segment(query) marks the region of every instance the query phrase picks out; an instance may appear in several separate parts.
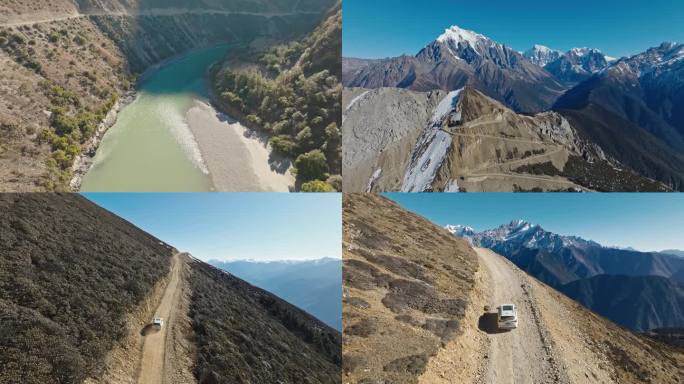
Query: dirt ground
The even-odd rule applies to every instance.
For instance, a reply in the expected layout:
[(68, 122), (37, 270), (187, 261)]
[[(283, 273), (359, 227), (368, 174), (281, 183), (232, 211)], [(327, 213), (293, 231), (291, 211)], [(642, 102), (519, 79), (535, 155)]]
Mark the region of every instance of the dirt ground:
[[(558, 357), (554, 352), (554, 343), (540, 316), (537, 301), (530, 288), (529, 277), (506, 259), (487, 249), (475, 248), (482, 264), (489, 274), (489, 302), (490, 310), (486, 312), (482, 311), (476, 327), (486, 335), (490, 342), (486, 360), (486, 367), (480, 383), (569, 383)], [(517, 306), (518, 316), (518, 328), (511, 331), (503, 332), (497, 328), (496, 306), (510, 302)]]

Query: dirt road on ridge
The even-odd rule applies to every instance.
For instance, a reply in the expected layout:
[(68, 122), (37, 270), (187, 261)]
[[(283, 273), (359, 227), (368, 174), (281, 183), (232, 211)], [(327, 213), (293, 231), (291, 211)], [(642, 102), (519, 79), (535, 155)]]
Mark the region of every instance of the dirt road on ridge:
[(175, 312), (179, 307), (181, 279), (182, 262), (180, 254), (174, 254), (172, 261), (172, 267), (171, 276), (163, 295), (162, 299), (155, 312), (155, 316), (163, 318), (164, 322), (163, 326), (158, 331), (148, 325), (144, 331), (147, 333), (144, 337), (142, 354), (138, 379), (138, 384), (162, 384), (164, 375), (164, 367), (166, 351), (166, 340), (171, 328), (175, 316)]
[(85, 13), (73, 13), (47, 18), (0, 23), (0, 27), (14, 27), (60, 21), (95, 16), (169, 16), (192, 15), (234, 15), (261, 16), (269, 18), (276, 17), (283, 17), (299, 15), (317, 15), (321, 12), (306, 12), (302, 11), (296, 12), (242, 12), (215, 10), (204, 10), (182, 9), (171, 8), (167, 9), (148, 9), (135, 12), (121, 11), (109, 11)]
[[(551, 348), (548, 331), (543, 324), (535, 298), (530, 287), (529, 277), (506, 259), (488, 249), (474, 248), (480, 260), (482, 267), (486, 269), (490, 277), (491, 286), (489, 302), (491, 315), (483, 315), (480, 319), (479, 328), (485, 331), (490, 342), (484, 374), (479, 382), (488, 384), (509, 383), (565, 383), (569, 382), (558, 361)], [(496, 317), (493, 313), (496, 306), (505, 303), (514, 303), (518, 308), (519, 327), (513, 331), (499, 333), (496, 329)]]

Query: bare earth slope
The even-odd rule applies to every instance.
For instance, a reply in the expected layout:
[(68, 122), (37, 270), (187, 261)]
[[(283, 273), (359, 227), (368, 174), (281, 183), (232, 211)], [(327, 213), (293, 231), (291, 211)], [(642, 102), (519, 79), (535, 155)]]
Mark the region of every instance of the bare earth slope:
[(443, 92), (420, 93), (390, 88), (382, 88), (366, 92), (356, 89), (347, 89), (343, 122), (345, 146), (345, 191), (356, 192), (371, 190), (376, 192), (389, 191), (578, 191), (590, 190), (607, 191), (666, 191), (671, 189), (664, 184), (639, 175), (603, 152), (602, 148), (580, 134), (560, 113), (519, 114), (473, 88), (467, 87), (447, 94)]
[(474, 284), (473, 276), (478, 267), (476, 256), (467, 243), (456, 238), (422, 218), (406, 211), (385, 198), (370, 194), (348, 194), (344, 196), (343, 225), (343, 334), (343, 382), (348, 383), (417, 383), (420, 375), (424, 373), (431, 359), (462, 332), (465, 313), (469, 305), (469, 297)]
[(369, 90), (358, 88), (345, 88), (342, 95), (343, 115), (342, 125), (343, 157), (343, 190), (351, 192), (378, 191), (391, 191), (400, 189), (404, 171), (410, 161), (410, 153), (433, 109), (446, 93), (442, 91), (425, 93), (413, 92), (407, 90), (384, 88)]

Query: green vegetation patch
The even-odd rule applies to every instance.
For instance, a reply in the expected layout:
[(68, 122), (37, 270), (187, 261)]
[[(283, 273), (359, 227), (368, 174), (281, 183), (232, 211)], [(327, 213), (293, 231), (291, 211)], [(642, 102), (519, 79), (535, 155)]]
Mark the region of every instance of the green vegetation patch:
[(326, 182), (330, 177), (341, 174), (341, 127), (340, 41), (341, 11), (330, 16), (311, 34), (302, 40), (274, 47), (258, 54), (246, 50), (238, 54), (239, 58), (222, 66), (215, 65), (211, 71), (213, 87), (221, 105), (228, 113), (241, 119), (251, 128), (263, 130), (271, 136), (269, 143), (274, 150), (290, 158), (294, 158), (298, 184), (301, 191), (307, 191), (339, 190), (338, 184), (330, 184), (330, 188), (321, 188), (319, 183), (311, 184), (312, 180)]

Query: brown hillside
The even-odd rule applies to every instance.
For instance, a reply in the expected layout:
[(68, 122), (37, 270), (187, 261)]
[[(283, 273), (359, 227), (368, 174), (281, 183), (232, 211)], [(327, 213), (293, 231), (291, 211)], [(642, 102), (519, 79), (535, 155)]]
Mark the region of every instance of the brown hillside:
[(416, 383), (431, 358), (446, 344), (461, 332), (466, 308), (469, 304), (469, 295), (475, 283), (473, 277), (478, 267), (476, 255), (467, 243), (383, 197), (375, 195), (349, 194), (343, 198), (343, 280), (344, 288), (343, 311), (343, 381), (355, 383)]

